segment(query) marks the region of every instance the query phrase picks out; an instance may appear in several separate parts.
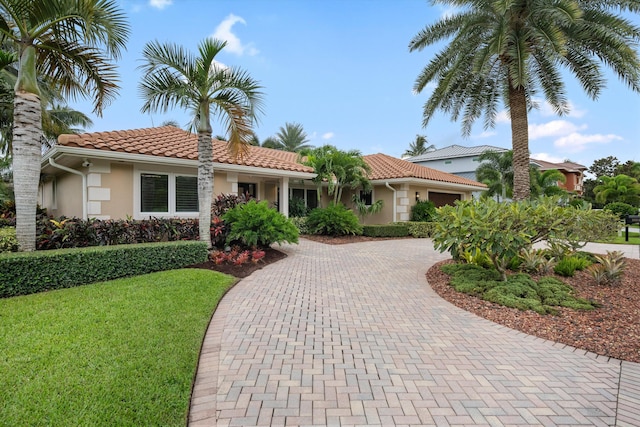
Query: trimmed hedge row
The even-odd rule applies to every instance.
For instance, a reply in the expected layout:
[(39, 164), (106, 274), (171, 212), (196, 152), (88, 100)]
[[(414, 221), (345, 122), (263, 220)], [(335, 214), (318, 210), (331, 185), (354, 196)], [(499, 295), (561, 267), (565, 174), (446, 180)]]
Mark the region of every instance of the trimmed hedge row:
[(208, 256), (206, 244), (202, 242), (190, 241), (168, 242), (65, 249), (22, 253), (0, 254), (0, 297), (8, 297), (30, 294), (50, 290), (77, 286), (96, 282), (166, 270), (181, 268), (193, 264), (205, 262)]
[(363, 225), (363, 235), (370, 237), (405, 237), (409, 235), (408, 227), (404, 224), (400, 223), (393, 224), (371, 225)]
[(406, 222), (408, 229), (409, 235), (416, 238), (427, 238), (431, 237), (435, 229), (435, 222)]

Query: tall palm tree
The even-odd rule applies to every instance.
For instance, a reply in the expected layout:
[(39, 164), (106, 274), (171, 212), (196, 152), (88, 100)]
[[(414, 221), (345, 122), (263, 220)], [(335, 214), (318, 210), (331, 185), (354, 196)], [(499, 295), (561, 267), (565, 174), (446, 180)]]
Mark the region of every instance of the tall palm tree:
[(267, 137), (267, 138), (263, 140), (261, 146), (266, 148), (277, 149), (281, 146), (280, 142), (274, 137)]
[(64, 97), (75, 96), (91, 97), (94, 101), (94, 112), (100, 115), (103, 109), (114, 97), (118, 88), (116, 68), (112, 60), (118, 58), (125, 45), (129, 30), (125, 15), (120, 9), (116, 0), (1, 0), (0, 5), (0, 37), (4, 42), (12, 45), (19, 57), (17, 81), (15, 87), (13, 145), (13, 163), (16, 205), (16, 235), (21, 251), (35, 250), (35, 226), (36, 204), (40, 169), (42, 126), (42, 111), (38, 76), (44, 76), (54, 82)]
[(600, 62), (609, 66), (633, 91), (640, 91), (640, 60), (634, 47), (640, 40), (640, 28), (614, 12), (640, 11), (640, 2), (625, 0), (593, 1), (585, 0), (432, 0), (432, 2), (454, 7), (458, 11), (423, 29), (410, 42), (409, 51), (419, 51), (428, 46), (450, 39), (450, 43), (434, 57), (418, 76), (414, 86), (415, 92), (421, 92), (430, 82), (436, 82), (436, 87), (424, 106), (423, 125), (427, 125), (437, 110), (443, 110), (455, 120), (462, 116), (462, 132), (469, 136), (473, 122), (484, 114), (485, 128), (494, 126), (501, 99), (510, 113), (514, 168), (514, 200), (526, 199), (529, 195), (528, 110), (536, 105), (533, 100), (539, 89), (560, 116), (569, 111), (565, 85), (562, 80), (561, 67), (573, 72), (590, 98), (597, 98), (605, 84)]
[(488, 196), (497, 196), (499, 201), (513, 196), (513, 151), (510, 150), (505, 152), (486, 151), (480, 155), (478, 159), (481, 163), (476, 170), (476, 178), (481, 182), (487, 185), (488, 187), (484, 194)]
[(183, 47), (170, 43), (149, 42), (143, 51), (145, 63), (141, 66), (144, 76), (140, 84), (140, 90), (145, 102), (142, 108), (142, 112), (161, 110), (166, 112), (170, 107), (178, 106), (192, 110), (198, 136), (198, 187), (200, 240), (211, 246), (210, 231), (214, 173), (211, 116), (214, 114), (221, 117), (226, 126), (225, 132), (228, 137), (227, 146), (233, 156), (239, 157), (246, 153), (253, 135), (252, 127), (262, 100), (261, 86), (244, 71), (237, 68), (228, 68), (215, 61), (215, 57), (226, 47), (226, 42), (208, 38), (200, 42), (197, 56), (187, 51)]
[(312, 146), (308, 144), (309, 141), (302, 125), (298, 123), (285, 123), (285, 127), (281, 127), (275, 137), (279, 144), (276, 148), (283, 151), (298, 152), (305, 149), (312, 148)]
[(425, 135), (416, 135), (415, 141), (410, 144), (409, 149), (405, 150), (404, 156), (414, 157), (415, 156), (419, 156), (431, 151), (435, 150), (435, 145), (431, 144), (427, 146), (428, 141)]

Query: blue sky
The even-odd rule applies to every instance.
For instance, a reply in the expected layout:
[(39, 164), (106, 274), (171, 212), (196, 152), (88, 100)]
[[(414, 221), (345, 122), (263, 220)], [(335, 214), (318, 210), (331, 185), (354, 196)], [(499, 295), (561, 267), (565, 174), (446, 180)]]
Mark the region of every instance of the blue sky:
[[(223, 63), (243, 68), (262, 84), (265, 95), (264, 112), (255, 131), (261, 140), (273, 135), (288, 121), (302, 124), (313, 145), (333, 144), (342, 149), (358, 149), (364, 154), (382, 152), (399, 158), (418, 134), (426, 135), (430, 143), (440, 148), (453, 144), (471, 146), (484, 144), (511, 148), (510, 126), (502, 113), (494, 129), (484, 130), (480, 119), (469, 138), (462, 137), (460, 124), (439, 113), (426, 128), (422, 128), (422, 108), (429, 95), (426, 90), (419, 94), (411, 93), (415, 78), (436, 52), (435, 48), (409, 54), (408, 43), (419, 30), (440, 18), (447, 11), (420, 0), (122, 0), (120, 4), (129, 17), (132, 31), (127, 50), (120, 62), (121, 88), (118, 98), (105, 110), (102, 119), (90, 114), (95, 123), (90, 132), (151, 127), (171, 118), (184, 126), (189, 122), (188, 112), (176, 109), (165, 114), (141, 114), (142, 102), (138, 92), (142, 48), (149, 41), (174, 42), (194, 51), (202, 39), (215, 36), (229, 42), (217, 59)], [(569, 116), (557, 117), (543, 105), (541, 109), (530, 114), (530, 148), (533, 157), (551, 161), (571, 160), (589, 166), (597, 159), (612, 155), (623, 162), (629, 160), (640, 161), (640, 95), (631, 91), (609, 73), (607, 87), (597, 101), (590, 100), (570, 75), (565, 80), (573, 109)], [(92, 109), (89, 103), (80, 101), (70, 105), (87, 113)], [(215, 123), (214, 135), (223, 133), (220, 125)]]

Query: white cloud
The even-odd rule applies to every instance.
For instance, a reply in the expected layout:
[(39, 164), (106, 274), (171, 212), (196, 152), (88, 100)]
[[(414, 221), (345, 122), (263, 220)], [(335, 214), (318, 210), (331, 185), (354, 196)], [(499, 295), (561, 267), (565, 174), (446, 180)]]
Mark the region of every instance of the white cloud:
[(327, 140), (331, 139), (333, 138), (335, 134), (332, 132), (327, 132), (322, 135), (322, 139)]
[(578, 126), (570, 122), (563, 120), (555, 120), (549, 122), (537, 125), (529, 125), (529, 139), (533, 140), (545, 137), (563, 136), (568, 135), (587, 128), (586, 124)]
[(473, 139), (482, 139), (492, 137), (497, 135), (497, 132), (495, 131), (483, 131), (482, 133), (475, 135), (472, 136)]
[(227, 51), (241, 56), (245, 54), (245, 53), (250, 56), (256, 56), (259, 52), (251, 43), (247, 44), (243, 44), (239, 38), (231, 31), (234, 24), (239, 23), (246, 25), (246, 21), (241, 17), (231, 14), (230, 14), (217, 26), (212, 36), (214, 38), (225, 41), (227, 42), (226, 49)]
[(554, 163), (560, 163), (564, 162), (564, 158), (558, 157), (547, 153), (541, 152), (543, 153), (535, 153), (531, 155), (531, 158)]
[(173, 0), (149, 0), (149, 5), (154, 8), (160, 9), (161, 10), (169, 6), (173, 3)]
[[(558, 116), (557, 112), (555, 110), (549, 102), (538, 99), (533, 100), (540, 104), (540, 114), (545, 117)], [(577, 118), (581, 118), (586, 114), (586, 110), (582, 110), (570, 101), (568, 102), (569, 114), (565, 117)]]
[(582, 151), (590, 144), (606, 144), (618, 140), (622, 140), (623, 138), (614, 134), (596, 134), (586, 135), (575, 132), (554, 141), (554, 146), (565, 151), (572, 152), (578, 152)]
[(510, 123), (510, 115), (508, 111), (507, 110), (503, 110), (499, 112), (498, 112), (495, 119), (496, 123)]

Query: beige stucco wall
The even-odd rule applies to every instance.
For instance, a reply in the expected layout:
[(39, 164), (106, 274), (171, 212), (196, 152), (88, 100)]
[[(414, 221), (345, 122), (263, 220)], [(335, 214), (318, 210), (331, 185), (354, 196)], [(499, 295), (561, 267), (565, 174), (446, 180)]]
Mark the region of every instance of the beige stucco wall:
[(129, 164), (115, 163), (110, 163), (110, 173), (106, 174), (101, 174), (101, 186), (104, 188), (109, 188), (111, 197), (107, 200), (101, 201), (101, 207), (102, 215), (107, 215), (112, 218), (125, 218), (134, 215), (133, 183), (134, 179), (133, 170), (133, 166)]
[[(82, 179), (80, 176), (66, 173), (56, 176), (56, 209), (50, 209), (46, 206), (50, 214), (55, 216), (82, 217), (83, 210), (82, 207)], [(53, 183), (48, 184), (53, 186)]]

